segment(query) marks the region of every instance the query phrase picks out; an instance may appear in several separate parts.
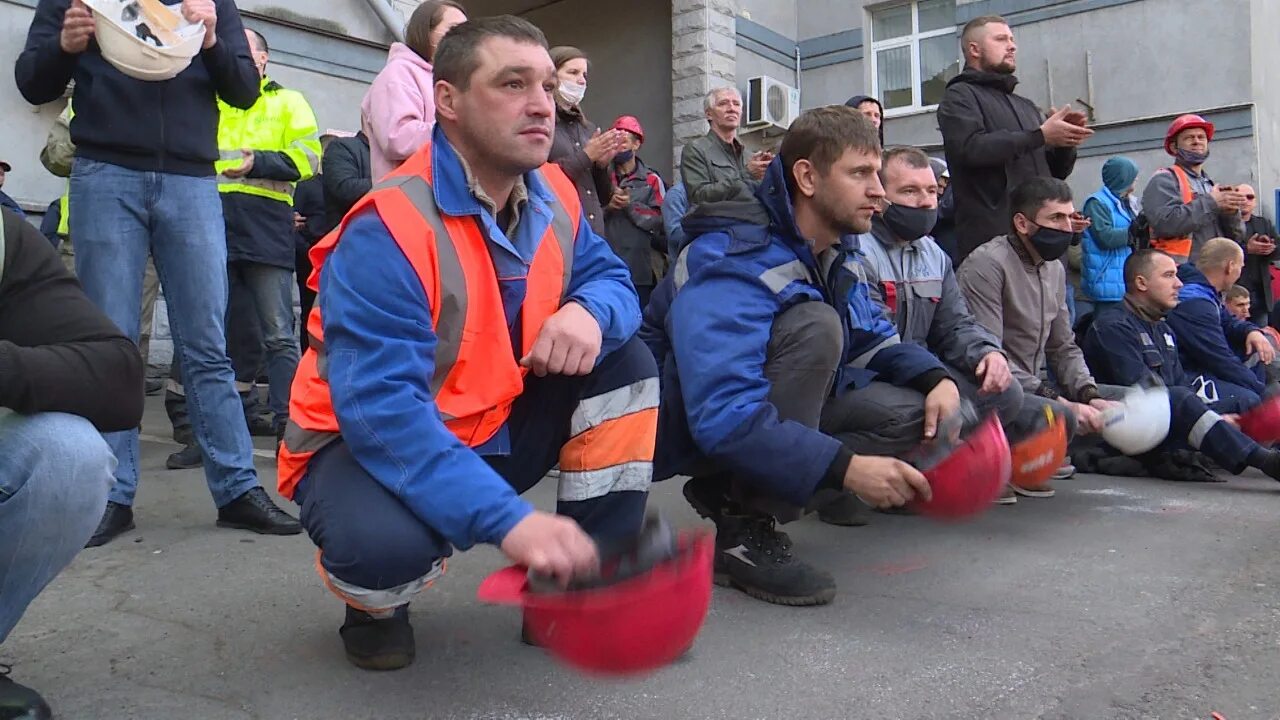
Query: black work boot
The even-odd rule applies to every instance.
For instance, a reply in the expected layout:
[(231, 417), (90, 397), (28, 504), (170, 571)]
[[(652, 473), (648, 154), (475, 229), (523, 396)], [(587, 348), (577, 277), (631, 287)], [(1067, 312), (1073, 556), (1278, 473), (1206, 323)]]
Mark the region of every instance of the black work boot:
[(254, 487), (227, 505), (219, 509), (216, 523), (218, 527), (247, 530), (261, 534), (276, 535), (290, 535), (299, 534), (302, 530), (299, 521), (278, 507), (261, 487)]
[(277, 433), (275, 424), (272, 418), (269, 414), (254, 414), (246, 417), (246, 422), (252, 437), (275, 437)]
[(135, 528), (132, 507), (109, 501), (99, 525), (85, 547), (89, 548), (102, 546), (110, 542), (123, 533)]
[(684, 496), (699, 516), (717, 523), (732, 506), (731, 502), (728, 497), (729, 486), (728, 477), (720, 475), (693, 477), (685, 483), (682, 489)]
[(343, 642), (347, 658), (355, 666), (365, 670), (386, 671), (404, 668), (414, 661), (416, 652), (414, 635), (408, 618), (408, 605), (396, 609), (393, 615), (383, 620), (347, 605), (345, 621), (339, 631)]
[(736, 588), (751, 596), (769, 603), (792, 606), (810, 606), (830, 603), (835, 596), (836, 586), (832, 575), (793, 557), (790, 538), (776, 529), (774, 518), (759, 516), (733, 516), (725, 515), (717, 525), (716, 550), (714, 565), (714, 578), (717, 585)]
[(180, 450), (169, 455), (166, 460), (166, 467), (171, 470), (176, 470), (196, 468), (202, 466), (202, 453), (198, 445), (193, 442), (186, 445)]
[(1280, 450), (1259, 447), (1250, 454), (1248, 460), (1248, 464), (1252, 467), (1259, 469), (1269, 477), (1275, 480), (1280, 480)]
[(9, 678), (10, 666), (0, 664), (0, 720), (51, 720), (53, 716), (49, 706), (38, 693), (33, 690), (15, 682)]
[(850, 527), (865, 526), (869, 521), (868, 507), (850, 492), (841, 492), (835, 499), (819, 507), (817, 514), (820, 520), (825, 523), (838, 526)]

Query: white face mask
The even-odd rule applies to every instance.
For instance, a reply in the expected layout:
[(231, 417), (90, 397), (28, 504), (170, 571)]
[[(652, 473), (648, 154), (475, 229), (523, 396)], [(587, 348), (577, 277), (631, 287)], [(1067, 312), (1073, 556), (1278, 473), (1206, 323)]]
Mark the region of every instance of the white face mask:
[(560, 83), (557, 90), (561, 98), (570, 106), (576, 106), (580, 104), (585, 96), (587, 88), (587, 84), (580, 84)]

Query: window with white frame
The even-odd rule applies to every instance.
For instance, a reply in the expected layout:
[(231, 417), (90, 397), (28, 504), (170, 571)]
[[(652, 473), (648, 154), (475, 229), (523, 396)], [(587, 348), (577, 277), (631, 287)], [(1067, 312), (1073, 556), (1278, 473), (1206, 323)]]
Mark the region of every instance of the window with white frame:
[(929, 108), (940, 103), (947, 82), (961, 71), (959, 44), (956, 35), (956, 13), (955, 0), (915, 0), (870, 9), (870, 51), (873, 95), (881, 101), (887, 114)]

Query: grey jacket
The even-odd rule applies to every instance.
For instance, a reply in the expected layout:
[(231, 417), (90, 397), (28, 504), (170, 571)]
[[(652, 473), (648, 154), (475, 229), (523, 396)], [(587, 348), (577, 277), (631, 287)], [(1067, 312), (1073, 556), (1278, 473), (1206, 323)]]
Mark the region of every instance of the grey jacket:
[(880, 217), (876, 216), (870, 233), (858, 236), (863, 256), (859, 259), (868, 267), (869, 283), (886, 313), (895, 323), (902, 341), (923, 345), (950, 366), (973, 373), (985, 355), (1001, 351), (999, 341), (974, 318), (957, 283), (950, 257), (928, 236), (906, 243), (897, 241)]
[(1011, 371), (1026, 392), (1051, 397), (1057, 394), (1041, 380), (1040, 371), (1047, 361), (1052, 368), (1064, 395), (1075, 402), (1086, 402), (1098, 397), (1097, 385), (1074, 338), (1066, 302), (1065, 267), (1058, 261), (1033, 263), (1017, 239), (1001, 236), (976, 248), (957, 271), (958, 283), (976, 319), (999, 340), (1010, 362)]
[(1239, 214), (1223, 215), (1209, 193), (1215, 184), (1206, 174), (1197, 175), (1188, 170), (1191, 186), (1195, 196), (1190, 203), (1183, 203), (1178, 180), (1169, 169), (1163, 168), (1154, 173), (1143, 193), (1142, 200), (1143, 210), (1150, 225), (1153, 239), (1192, 236), (1192, 249), (1189, 261), (1195, 262), (1202, 246), (1211, 238), (1221, 236), (1243, 242), (1243, 226)]
[(690, 206), (715, 202), (740, 200), (752, 201), (758, 184), (748, 173), (744, 148), (736, 138), (732, 144), (726, 143), (710, 130), (707, 135), (690, 142), (684, 147), (681, 160), (681, 177), (685, 186)]

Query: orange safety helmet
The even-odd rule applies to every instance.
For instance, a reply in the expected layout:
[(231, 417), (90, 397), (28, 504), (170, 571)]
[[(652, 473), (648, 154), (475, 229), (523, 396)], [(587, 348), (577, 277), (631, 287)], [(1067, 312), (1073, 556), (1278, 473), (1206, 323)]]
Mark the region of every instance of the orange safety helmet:
[(1179, 134), (1188, 129), (1197, 128), (1203, 129), (1206, 133), (1208, 140), (1212, 141), (1215, 129), (1213, 124), (1197, 114), (1184, 114), (1175, 119), (1170, 125), (1166, 133), (1164, 144), (1164, 148), (1167, 154), (1175, 155), (1173, 147)]
[(1011, 482), (1019, 487), (1031, 490), (1041, 489), (1063, 463), (1067, 453), (1067, 438), (1065, 418), (1055, 416), (1051, 406), (1047, 404), (1044, 407), (1046, 424), (1026, 438), (1011, 446)]
[(1267, 447), (1280, 441), (1280, 396), (1273, 396), (1266, 399), (1259, 405), (1239, 417), (1239, 427), (1242, 432), (1260, 444)]
[(924, 471), (932, 489), (933, 499), (927, 502), (913, 501), (912, 507), (922, 515), (942, 519), (958, 519), (978, 514), (989, 508), (1002, 491), (1010, 476), (1011, 466), (1009, 445), (998, 417), (993, 414), (973, 431), (962, 444), (936, 465)]
[[(650, 565), (638, 553), (622, 563), (631, 567), (616, 574), (617, 582), (600, 581), (580, 589), (542, 591), (532, 587), (527, 569), (515, 565), (497, 571), (483, 581), (476, 594), (482, 602), (523, 606), (525, 626), (531, 639), (569, 665), (590, 674), (616, 676), (635, 675), (652, 671), (673, 663), (691, 647), (708, 613), (712, 591), (714, 537), (706, 531), (684, 532), (670, 541), (674, 546), (671, 554)], [(602, 569), (618, 568), (618, 560), (602, 559)]]

